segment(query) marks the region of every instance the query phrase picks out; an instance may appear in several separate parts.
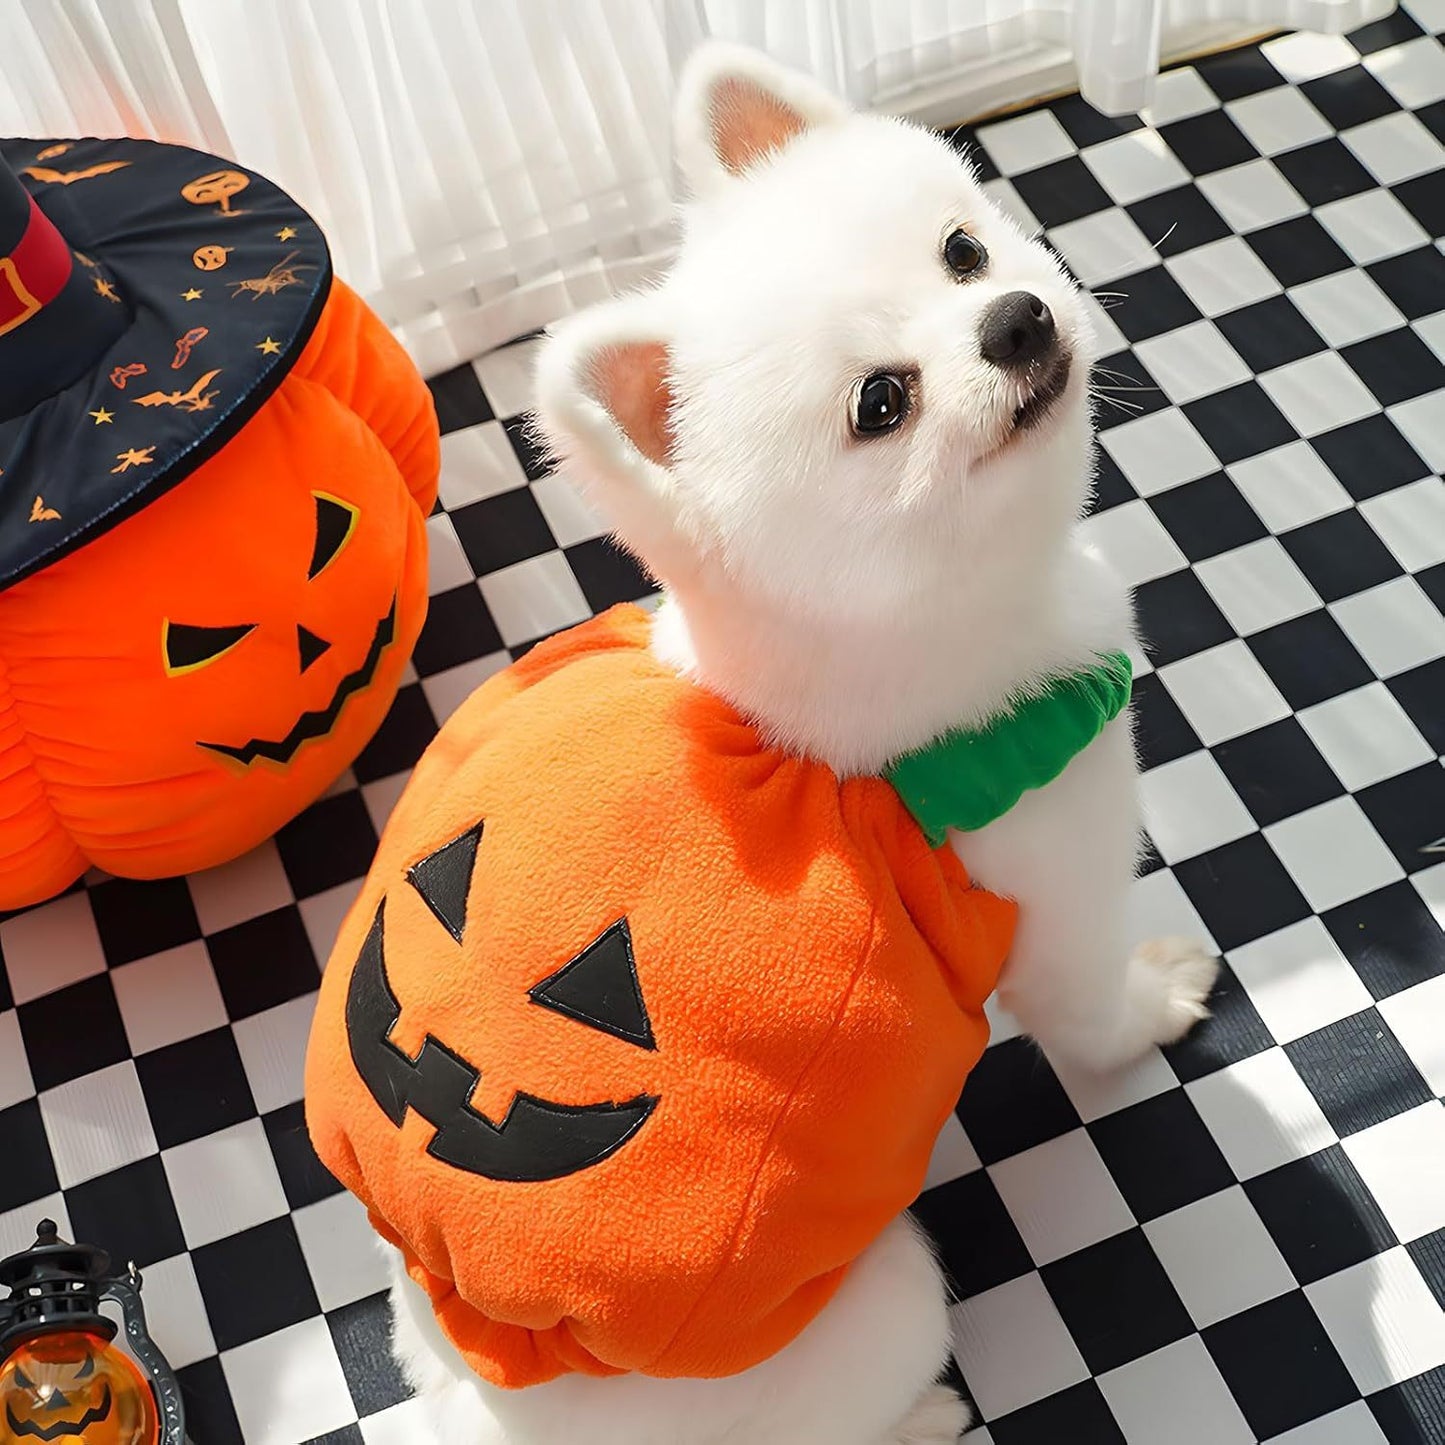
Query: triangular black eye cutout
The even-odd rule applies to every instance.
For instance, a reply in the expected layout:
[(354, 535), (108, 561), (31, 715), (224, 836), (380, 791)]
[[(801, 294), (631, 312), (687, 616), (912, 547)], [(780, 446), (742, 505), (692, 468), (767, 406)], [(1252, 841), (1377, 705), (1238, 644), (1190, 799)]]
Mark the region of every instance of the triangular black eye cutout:
[(466, 927), (467, 901), (479, 843), (484, 825), (481, 821), (470, 830), (442, 846), (413, 866), (407, 873), (407, 878), (437, 918), (460, 944)]
[(629, 926), (625, 918), (612, 925), (562, 968), (528, 991), (533, 1002), (647, 1050), (657, 1049), (638, 979)]

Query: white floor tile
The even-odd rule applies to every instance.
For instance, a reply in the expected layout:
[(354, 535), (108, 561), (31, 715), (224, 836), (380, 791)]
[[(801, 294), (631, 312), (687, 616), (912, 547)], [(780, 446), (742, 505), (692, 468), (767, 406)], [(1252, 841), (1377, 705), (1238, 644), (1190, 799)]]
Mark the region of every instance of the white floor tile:
[(1276, 538), (1267, 537), (1208, 559), (1196, 565), (1196, 572), (1223, 614), (1239, 634), (1246, 636), (1320, 608), (1322, 599)]
[(1279, 293), (1281, 287), (1274, 276), (1241, 238), (1230, 236), (1172, 257), (1165, 264), (1204, 315), (1215, 316)]
[(1360, 504), (1360, 510), (1405, 569), (1412, 572), (1422, 571), (1445, 560), (1445, 487), (1438, 478), (1428, 477), (1418, 482), (1383, 493)]
[(110, 974), (131, 1049), (137, 1055), (222, 1027), (229, 1021), (206, 945), (199, 940), (120, 966)]
[[(1032, 1273), (967, 1299), (952, 1308), (957, 1361), (984, 1416), (993, 1419), (1088, 1378), (1088, 1371), (1069, 1332), (1037, 1273)], [(1028, 1349), (1020, 1349), (1019, 1341), (1029, 1341)]]
[(956, 1115), (949, 1113), (933, 1149), (923, 1187), (924, 1192), (961, 1177), (979, 1168), (980, 1161)]
[(1399, 328), (1406, 319), (1372, 279), (1362, 271), (1351, 269), (1322, 277), (1293, 288), (1287, 294), (1322, 338), (1331, 346), (1338, 347)]
[(1413, 578), (1402, 577), (1332, 603), (1329, 609), (1363, 658), (1379, 677), (1388, 678), (1432, 660), (1445, 653), (1445, 620)]
[(1383, 683), (1376, 682), (1300, 711), (1299, 722), (1345, 787), (1354, 792), (1432, 760), (1436, 754)]
[(1277, 534), (1352, 507), (1354, 501), (1307, 441), (1301, 440), (1231, 465), (1228, 474), (1267, 527)]
[(1244, 642), (1237, 639), (1162, 667), (1158, 674), (1203, 743), (1209, 747), (1289, 717), (1292, 710)]
[(988, 1172), (1036, 1265), (1042, 1266), (1135, 1226), (1135, 1219), (1086, 1130), (1079, 1128), (992, 1165)]
[(1305, 1293), (1362, 1394), (1371, 1394), (1445, 1364), (1445, 1315), (1404, 1248), (1396, 1248), (1307, 1286)]
[(1158, 133), (1147, 129), (1132, 131), (1088, 148), (1082, 154), (1086, 163), (1113, 199), (1122, 206), (1143, 198), (1188, 183), (1188, 174)]
[(1186, 1090), (1237, 1178), (1242, 1181), (1307, 1156), (1336, 1142), (1335, 1134), (1310, 1091), (1282, 1049), (1274, 1048), (1218, 1070), (1186, 1085)]
[(189, 875), (187, 883), (202, 931), (208, 936), (293, 902), (294, 898), (274, 841), (268, 840), (239, 858), (218, 867)]
[(72, 893), (0, 922), (0, 957), (8, 971), (15, 1003), (24, 1003), (84, 979), (106, 972), (106, 962), (87, 893)]
[(247, 1445), (293, 1445), (356, 1422), (357, 1416), (326, 1320), (316, 1317), (224, 1353), (220, 1359)]
[(258, 1118), (164, 1151), (162, 1159), (187, 1245), (194, 1249), (288, 1213), (288, 1207), (267, 1139)]
[(1148, 830), (1161, 856), (1171, 865), (1256, 831), (1255, 822), (1209, 752), (1196, 752), (1147, 771), (1140, 780)]
[(354, 1196), (343, 1192), (297, 1210), (292, 1218), (322, 1310), (328, 1312), (383, 1291), (391, 1285), (390, 1269), (379, 1239), (368, 1220), (365, 1207)]
[(1314, 214), (1358, 266), (1364, 266), (1389, 256), (1427, 244), (1429, 237), (1409, 213), (1389, 191), (1381, 189), (1366, 192), (1330, 203), (1317, 209)]
[(1334, 1411), (1280, 1435), (1271, 1438), (1270, 1445), (1389, 1445), (1387, 1438), (1380, 1429), (1369, 1407), (1362, 1399), (1340, 1410)]
[(1226, 104), (1225, 111), (1261, 154), (1270, 156), (1326, 138), (1334, 133), (1333, 128), (1300, 90), (1287, 86), (1272, 88)]
[(1101, 437), (1102, 444), (1141, 496), (1147, 496), (1218, 470), (1218, 460), (1182, 413), (1172, 408), (1125, 422), (1104, 432)]
[(20, 1031), (17, 1012), (12, 1009), (0, 1012), (0, 1111), (31, 1097), (35, 1092), (27, 1054)]
[(1422, 36), (1375, 52), (1364, 59), (1364, 65), (1406, 109), (1416, 110), (1445, 98), (1445, 53), (1436, 37)]
[(1283, 414), (1302, 436), (1312, 436), (1373, 414), (1380, 410), (1378, 401), (1345, 361), (1335, 352), (1327, 350), (1260, 375), (1260, 384)]
[(312, 993), (247, 1017), (233, 1025), (233, 1032), (258, 1112), (263, 1115), (302, 1098), (306, 1049), (318, 995)]
[(1445, 1105), (1433, 1100), (1354, 1134), (1344, 1140), (1342, 1145), (1402, 1244), (1445, 1229)]
[(490, 421), (444, 435), (441, 440), (441, 466), (439, 493), (443, 506), (449, 510), (526, 485), (527, 479), (500, 422)]
[(1308, 212), (1309, 206), (1270, 160), (1259, 159), (1217, 171), (1198, 180), (1198, 188), (1236, 232), (1243, 234)]
[(528, 559), (481, 577), (477, 583), (506, 645), (515, 646), (584, 620), (590, 616), (590, 610), (574, 574), (562, 552), (552, 552)]
[(1212, 323), (1206, 320), (1137, 344), (1133, 350), (1173, 403), (1180, 405), (1249, 380), (1254, 373)]
[(1342, 132), (1341, 139), (1382, 185), (1391, 185), (1437, 169), (1441, 164), (1441, 145), (1416, 116), (1407, 112), (1393, 112)]
[(1078, 148), (1054, 115), (1046, 110), (1040, 110), (981, 126), (978, 132), (978, 140), (999, 170), (1006, 174), (1018, 174), (1075, 155)]
[(1180, 570), (1188, 565), (1187, 559), (1158, 517), (1143, 499), (1138, 499), (1112, 507), (1090, 518), (1084, 525), (1085, 535), (1099, 551), (1126, 586), (1134, 587)]
[(51, 1089), (39, 1096), (40, 1108), (61, 1188), (68, 1188), (156, 1153), (157, 1144), (134, 1062), (128, 1059)]
[(1255, 1438), (1200, 1337), (1194, 1334), (1099, 1377), (1098, 1384), (1130, 1445), (1146, 1445), (1167, 1440), (1170, 1445), (1254, 1445)]
[(149, 1331), (173, 1369), (178, 1370), (215, 1354), (216, 1346), (190, 1255), (184, 1252), (163, 1261), (147, 1265), (143, 1272), (143, 1299)]
[(1342, 36), (1300, 31), (1268, 40), (1262, 44), (1261, 51), (1275, 69), (1290, 83), (1296, 85), (1359, 63), (1359, 53)]
[(1145, 1223), (1144, 1232), (1196, 1326), (1199, 1330), (1297, 1288), (1295, 1278), (1244, 1191), (1236, 1185)]
[(1427, 980), (1381, 1001), (1377, 1008), (1433, 1092), (1439, 1097), (1445, 1097), (1445, 974)]
[(1403, 871), (1353, 798), (1343, 796), (1271, 825), (1264, 831), (1270, 843), (1315, 912), (1321, 912), (1385, 886), (1403, 876)]
[(1285, 1044), (1370, 1007), (1373, 999), (1318, 917), (1311, 917), (1230, 951), (1228, 962), (1275, 1041)]

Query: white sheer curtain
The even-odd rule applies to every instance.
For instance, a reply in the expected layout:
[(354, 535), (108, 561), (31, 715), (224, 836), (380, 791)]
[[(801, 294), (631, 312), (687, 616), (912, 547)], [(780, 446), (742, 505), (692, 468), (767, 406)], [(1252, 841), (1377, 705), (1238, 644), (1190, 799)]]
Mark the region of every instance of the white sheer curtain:
[(1161, 56), (1274, 26), (1339, 31), (1390, 11), (1392, 0), (4, 0), (0, 5), (0, 135), (138, 134), (185, 141), (243, 161), (292, 191), (326, 228), (341, 272), (379, 309), (427, 372), (451, 365), (656, 271), (672, 242), (673, 194), (668, 116), (674, 73), (689, 49), (708, 33), (743, 40), (814, 73), (858, 104), (900, 111), (937, 123), (956, 121), (1076, 83), (1099, 108), (1116, 113), (1145, 106)]

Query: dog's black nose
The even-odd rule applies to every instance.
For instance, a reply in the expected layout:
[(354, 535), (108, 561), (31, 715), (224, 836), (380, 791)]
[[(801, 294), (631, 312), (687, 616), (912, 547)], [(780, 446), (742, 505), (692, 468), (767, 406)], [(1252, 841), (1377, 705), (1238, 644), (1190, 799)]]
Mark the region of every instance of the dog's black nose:
[(1025, 291), (1014, 291), (996, 299), (985, 310), (980, 322), (980, 346), (983, 357), (1002, 367), (1023, 367), (1044, 353), (1054, 343), (1055, 323), (1051, 311), (1040, 297)]

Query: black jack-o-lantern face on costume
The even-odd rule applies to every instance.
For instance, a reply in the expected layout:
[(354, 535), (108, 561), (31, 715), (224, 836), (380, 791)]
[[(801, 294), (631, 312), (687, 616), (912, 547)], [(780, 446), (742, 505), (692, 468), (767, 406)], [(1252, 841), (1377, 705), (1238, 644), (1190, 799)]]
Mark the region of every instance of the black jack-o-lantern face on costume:
[(11, 1445), (29, 1445), (29, 1441), (53, 1445), (150, 1445), (158, 1438), (158, 1418), (150, 1388), (136, 1367), (119, 1349), (91, 1333), (67, 1332), (37, 1337), (11, 1352), (0, 1366), (0, 1439)]
[[(620, 1103), (560, 1104), (518, 1089), (498, 1124), (469, 1103), (484, 1069), (429, 1033), (414, 1058), (389, 1039), (403, 1012), (387, 976), (385, 902), (381, 903), (348, 986), (346, 1021), (352, 1059), (370, 1094), (394, 1125), (401, 1127), (410, 1109), (435, 1129), (427, 1154), (453, 1167), (495, 1181), (535, 1183), (561, 1179), (597, 1165), (621, 1149), (644, 1125), (660, 1100), (644, 1093)], [(608, 927), (566, 964), (529, 988), (525, 998), (533, 1004), (649, 1052), (657, 1045), (639, 983), (629, 926), (624, 917)], [(480, 823), (409, 868), (406, 878), (433, 916), (421, 926), (442, 926), (459, 947), (467, 945), (467, 900), (484, 825)]]

